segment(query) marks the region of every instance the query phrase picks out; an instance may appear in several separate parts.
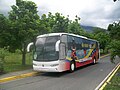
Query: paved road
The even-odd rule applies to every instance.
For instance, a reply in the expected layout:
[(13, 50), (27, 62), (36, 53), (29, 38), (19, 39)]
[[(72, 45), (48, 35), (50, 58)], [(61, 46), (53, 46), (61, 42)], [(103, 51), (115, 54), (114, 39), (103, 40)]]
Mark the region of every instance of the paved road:
[[(30, 77), (9, 82), (1, 84), (0, 86), (0, 90), (94, 90), (99, 84), (108, 74), (115, 66), (118, 63), (116, 62), (116, 64), (112, 64), (109, 60), (109, 55), (108, 57), (102, 58), (99, 62), (98, 64), (92, 65), (88, 65), (84, 67), (82, 67), (78, 69), (73, 73), (64, 72), (62, 73), (40, 73), (38, 76)], [(118, 57), (116, 61), (119, 61), (119, 58)]]

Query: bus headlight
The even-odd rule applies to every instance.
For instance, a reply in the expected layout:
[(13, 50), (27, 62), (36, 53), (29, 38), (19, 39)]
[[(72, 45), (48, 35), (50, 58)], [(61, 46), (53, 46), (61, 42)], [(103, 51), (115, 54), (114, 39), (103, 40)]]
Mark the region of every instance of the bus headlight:
[(60, 65), (58, 64), (53, 64), (49, 66), (51, 66), (52, 67)]

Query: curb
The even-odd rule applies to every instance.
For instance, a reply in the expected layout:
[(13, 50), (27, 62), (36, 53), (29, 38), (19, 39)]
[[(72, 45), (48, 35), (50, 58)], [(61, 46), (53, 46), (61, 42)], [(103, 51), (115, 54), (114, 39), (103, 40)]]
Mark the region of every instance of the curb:
[[(0, 79), (0, 83), (8, 82), (9, 81), (19, 79), (28, 77), (35, 76), (39, 73), (37, 72), (29, 72), (31, 73), (22, 74), (15, 76), (8, 77)], [(103, 56), (99, 57), (101, 58), (103, 58), (110, 55), (108, 54)]]
[(0, 79), (0, 83), (6, 82), (9, 81), (18, 79), (23, 78), (24, 78), (37, 75), (39, 73), (35, 72), (31, 72), (29, 73), (23, 74), (15, 76), (13, 76), (5, 78)]
[(105, 87), (110, 81), (115, 74), (118, 70), (120, 68), (120, 64), (119, 62), (107, 76), (95, 89), (96, 90), (103, 90)]

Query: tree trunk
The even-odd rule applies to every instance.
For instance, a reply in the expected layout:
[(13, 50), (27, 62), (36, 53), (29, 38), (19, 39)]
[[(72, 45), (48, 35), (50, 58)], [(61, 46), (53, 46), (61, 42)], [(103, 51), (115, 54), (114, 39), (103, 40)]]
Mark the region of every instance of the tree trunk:
[(27, 44), (23, 43), (23, 47), (22, 54), (22, 65), (26, 65), (26, 45)]

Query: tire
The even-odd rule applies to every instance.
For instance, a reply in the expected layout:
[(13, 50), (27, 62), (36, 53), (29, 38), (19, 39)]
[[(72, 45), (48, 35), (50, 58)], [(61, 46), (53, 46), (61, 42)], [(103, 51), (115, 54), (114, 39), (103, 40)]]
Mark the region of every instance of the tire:
[(70, 66), (70, 72), (74, 72), (75, 70), (75, 65), (74, 61), (71, 61)]

